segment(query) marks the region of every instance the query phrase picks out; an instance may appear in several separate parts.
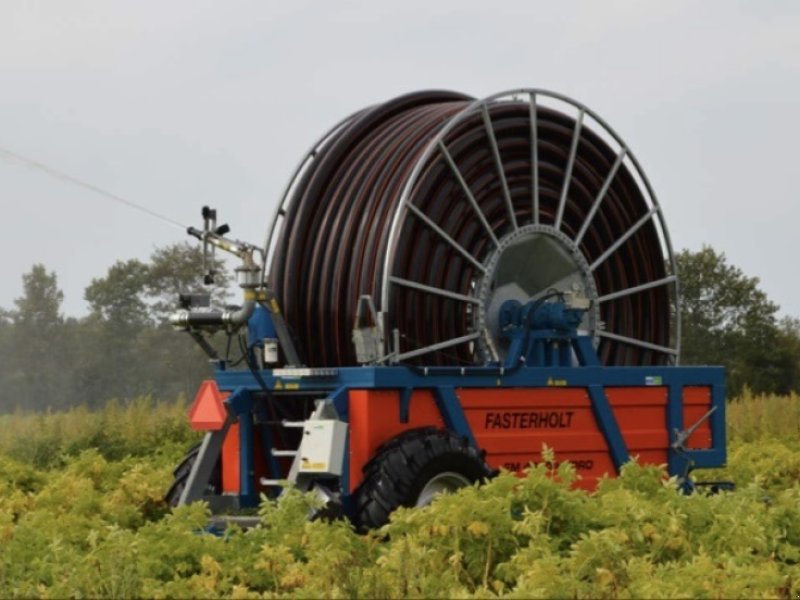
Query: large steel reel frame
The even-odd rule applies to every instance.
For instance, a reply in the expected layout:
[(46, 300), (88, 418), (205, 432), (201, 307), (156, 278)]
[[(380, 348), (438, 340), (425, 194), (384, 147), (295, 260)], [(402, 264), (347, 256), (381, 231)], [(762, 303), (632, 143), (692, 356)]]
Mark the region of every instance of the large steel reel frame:
[[(492, 334), (487, 319), (490, 286), (485, 283), (494, 276), (503, 251), (519, 237), (532, 246), (545, 243), (559, 260), (575, 267), (574, 287), (579, 287), (594, 303), (583, 328), (597, 341), (628, 346), (659, 355), (662, 359), (648, 358), (649, 363), (677, 362), (680, 348), (680, 300), (674, 255), (662, 210), (646, 176), (634, 155), (616, 132), (588, 107), (563, 95), (540, 89), (517, 89), (469, 102), (430, 138), (405, 181), (391, 221), (386, 252), (384, 256), (378, 301), (389, 335), (393, 326), (391, 314), (398, 293), (415, 293), (436, 296), (467, 305), (468, 331), (463, 335), (426, 344), (415, 344), (413, 334), (399, 330), (404, 349), (394, 348), (388, 335), (387, 351), (400, 350), (391, 359), (397, 361), (421, 360), (454, 347), (467, 346), (475, 361), (497, 358), (497, 333)], [(512, 227), (510, 231), (497, 232), (477, 202), (462, 170), (450, 154), (449, 138), (471, 121), (482, 119), (488, 147), (497, 167), (496, 176)], [(398, 251), (411, 222), (436, 237), (479, 273), (462, 293), (401, 277), (397, 269)], [(417, 188), (436, 163), (445, 164), (459, 185), (465, 201), (464, 209), (471, 207), (474, 226), (484, 231), (486, 242), (477, 253), (463, 246), (437, 223), (436, 218), (414, 204)], [(527, 221), (520, 222), (506, 178), (504, 155), (498, 146), (492, 112), (511, 106), (518, 110), (522, 102), (527, 105), (530, 128), (531, 205)], [(658, 344), (604, 329), (599, 308), (605, 303), (663, 287), (669, 290), (670, 331), (668, 344)], [(665, 263), (663, 276), (620, 289), (598, 291), (594, 278), (596, 270), (647, 225), (654, 227)], [(590, 261), (584, 258), (581, 245), (615, 178), (621, 172), (627, 173), (638, 187), (647, 209), (598, 256)], [(599, 139), (617, 154), (577, 233), (564, 231), (565, 214), (582, 137), (590, 134)], [(542, 189), (539, 128), (540, 114), (561, 114), (574, 125), (554, 222), (541, 219)], [(287, 210), (299, 180), (312, 169), (318, 155), (340, 131), (349, 126), (366, 109), (343, 120), (322, 137), (303, 158), (283, 193), (265, 241), (265, 278)]]

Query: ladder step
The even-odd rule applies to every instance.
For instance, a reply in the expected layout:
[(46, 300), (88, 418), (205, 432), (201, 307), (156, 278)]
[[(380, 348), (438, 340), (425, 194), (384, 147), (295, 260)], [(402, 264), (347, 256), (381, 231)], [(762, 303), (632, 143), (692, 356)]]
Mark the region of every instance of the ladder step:
[(280, 487), (284, 486), (287, 482), (287, 480), (260, 478), (259, 482), (262, 486), (273, 487)]
[(278, 457), (287, 457), (296, 456), (298, 452), (297, 450), (280, 450), (272, 449), (272, 455)]

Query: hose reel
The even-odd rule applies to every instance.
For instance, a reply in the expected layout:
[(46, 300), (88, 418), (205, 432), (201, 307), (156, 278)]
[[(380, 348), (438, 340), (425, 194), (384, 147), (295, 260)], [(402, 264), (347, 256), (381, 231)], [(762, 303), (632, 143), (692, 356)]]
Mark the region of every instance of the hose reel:
[(388, 354), (394, 351), (393, 360), (428, 365), (469, 365), (502, 358), (507, 348), (498, 320), (500, 306), (511, 299), (524, 303), (557, 292), (577, 293), (592, 301), (580, 328), (594, 339), (602, 362), (607, 365), (659, 365), (677, 361), (680, 339), (677, 280), (673, 254), (661, 209), (638, 162), (619, 136), (594, 112), (572, 99), (542, 90), (516, 90), (478, 100), (453, 92), (432, 91), (409, 94), (352, 114), (317, 142), (302, 161), (281, 200), (265, 243), (265, 270), (308, 366), (337, 366), (358, 364), (352, 334), (361, 297), (375, 298)]

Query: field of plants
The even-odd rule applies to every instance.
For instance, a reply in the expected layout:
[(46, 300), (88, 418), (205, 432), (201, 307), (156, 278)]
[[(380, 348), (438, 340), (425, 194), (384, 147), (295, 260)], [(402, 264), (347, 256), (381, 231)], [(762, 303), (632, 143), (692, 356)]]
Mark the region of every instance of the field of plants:
[(223, 536), (201, 533), (208, 517), (202, 505), (169, 511), (160, 498), (171, 482), (171, 468), (198, 437), (185, 426), (185, 404), (157, 404), (145, 398), (125, 406), (113, 403), (97, 413), (78, 408), (64, 413), (0, 415), (0, 597), (371, 597), (708, 597), (713, 598), (800, 597), (800, 397), (745, 396), (729, 406), (730, 453), (728, 469), (701, 476), (736, 480), (738, 490), (714, 495), (680, 495), (658, 469), (630, 465), (619, 479), (605, 481), (594, 495), (569, 489), (575, 474), (569, 464), (561, 464), (554, 479), (544, 465), (532, 469), (523, 481), (504, 474), (484, 486), (440, 498), (429, 509), (400, 511), (386, 528), (366, 536), (355, 534), (345, 522), (306, 521), (311, 499), (296, 493), (286, 493), (282, 502), (261, 506), (261, 526), (246, 532), (232, 528)]

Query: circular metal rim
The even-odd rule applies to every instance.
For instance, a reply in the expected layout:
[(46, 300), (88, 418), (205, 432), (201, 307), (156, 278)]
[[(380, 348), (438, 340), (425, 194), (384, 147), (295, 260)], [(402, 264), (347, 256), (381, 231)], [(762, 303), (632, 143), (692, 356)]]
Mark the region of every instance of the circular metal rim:
[(352, 113), (338, 122), (312, 144), (298, 163), (282, 192), (280, 199), (275, 209), (265, 236), (262, 255), (261, 280), (264, 284), (268, 284), (269, 275), (267, 268), (271, 261), (277, 231), (283, 226), (282, 220), (286, 210), (286, 204), (298, 180), (314, 162), (321, 150), (333, 136), (352, 122), (354, 118), (365, 110), (369, 110), (373, 106), (369, 106)]
[(419, 494), (415, 503), (416, 508), (428, 506), (439, 494), (444, 492), (451, 493), (461, 488), (471, 486), (470, 480), (459, 473), (451, 471), (446, 471), (437, 474), (426, 482)]
[[(624, 157), (629, 160), (646, 191), (645, 201), (650, 203), (650, 218), (657, 219), (659, 236), (666, 250), (671, 271), (672, 280), (664, 284), (673, 288), (672, 301), (675, 311), (671, 322), (674, 328), (674, 347), (669, 348), (672, 352), (668, 360), (675, 364), (679, 363), (681, 336), (680, 288), (676, 261), (668, 229), (660, 203), (645, 173), (635, 155), (617, 132), (601, 117), (585, 105), (565, 95), (539, 88), (520, 88), (497, 93), (472, 102), (448, 121), (429, 142), (411, 172), (405, 184), (390, 228), (381, 284), (380, 311), (386, 313), (390, 303), (389, 296), (393, 274), (391, 270), (394, 260), (399, 234), (405, 219), (409, 214), (410, 197), (423, 170), (450, 132), (466, 119), (479, 111), (486, 109), (492, 104), (506, 100), (519, 101), (520, 96), (527, 96), (532, 107), (536, 107), (537, 97), (547, 98), (565, 103), (578, 110), (579, 114), (588, 115), (625, 151)], [(403, 354), (410, 357), (437, 350), (438, 343), (423, 352), (412, 351)], [(479, 338), (481, 332), (474, 332), (461, 340), (465, 342)], [(613, 338), (613, 332), (605, 336)]]

